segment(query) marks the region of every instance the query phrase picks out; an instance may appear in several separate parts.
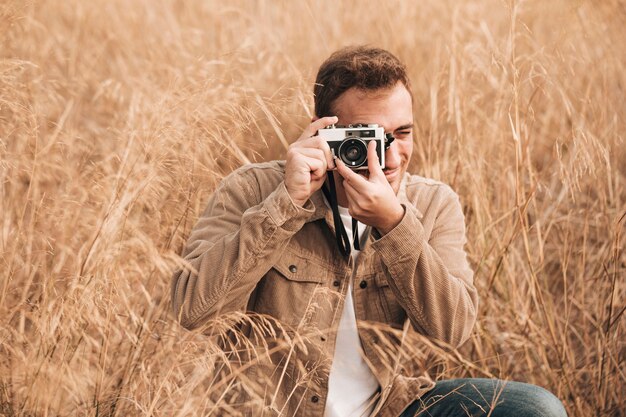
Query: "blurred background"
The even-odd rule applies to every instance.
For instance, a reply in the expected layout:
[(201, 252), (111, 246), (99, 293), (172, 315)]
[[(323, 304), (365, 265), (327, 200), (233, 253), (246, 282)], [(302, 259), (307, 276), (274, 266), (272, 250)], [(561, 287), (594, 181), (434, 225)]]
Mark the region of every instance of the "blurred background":
[(626, 1), (620, 0), (524, 0), (257, 1), (93, 0), (3, 1), (0, 9), (0, 416), (96, 415), (143, 416), (237, 415), (225, 400), (230, 386), (213, 381), (220, 353), (211, 339), (179, 328), (171, 312), (169, 286), (186, 238), (218, 180), (245, 163), (280, 158), (312, 117), (312, 85), (318, 66), (331, 52), (345, 45), (368, 44), (389, 49), (408, 65), (415, 95), (415, 147), (410, 172), (448, 182), (462, 197), (468, 231), (468, 249), (481, 299), (480, 317), (472, 337), (457, 353), (431, 346), (433, 377), (473, 376), (513, 379), (545, 386), (563, 400), (570, 416), (626, 416), (626, 257), (624, 250), (626, 213), (625, 88)]

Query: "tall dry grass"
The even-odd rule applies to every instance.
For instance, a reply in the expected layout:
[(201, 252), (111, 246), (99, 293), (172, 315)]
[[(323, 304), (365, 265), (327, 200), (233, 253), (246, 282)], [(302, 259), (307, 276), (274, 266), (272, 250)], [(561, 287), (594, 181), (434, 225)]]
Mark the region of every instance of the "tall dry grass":
[[(0, 6), (0, 416), (95, 415), (225, 415), (234, 413), (227, 400), (237, 386), (250, 384), (233, 371), (225, 381), (213, 379), (227, 364), (214, 339), (180, 329), (170, 311), (169, 289), (171, 272), (181, 263), (177, 254), (209, 194), (221, 177), (245, 162), (279, 158), (311, 117), (311, 84), (318, 65), (331, 51), (346, 44), (369, 43), (393, 50), (408, 64), (414, 84), (417, 131), (412, 171), (449, 182), (460, 194), (466, 213), (470, 254), (481, 299), (480, 317), (471, 340), (455, 353), (424, 341), (416, 345), (414, 355), (428, 354), (432, 373), (439, 377), (490, 376), (531, 382), (549, 388), (563, 400), (570, 416), (626, 416), (626, 296), (624, 238), (626, 208), (625, 87), (626, 2), (581, 0), (525, 1), (473, 0), (356, 2), (312, 1), (197, 1), (153, 0), (33, 1), (5, 0)], [(209, 325), (216, 334), (226, 332), (236, 318), (227, 317)]]

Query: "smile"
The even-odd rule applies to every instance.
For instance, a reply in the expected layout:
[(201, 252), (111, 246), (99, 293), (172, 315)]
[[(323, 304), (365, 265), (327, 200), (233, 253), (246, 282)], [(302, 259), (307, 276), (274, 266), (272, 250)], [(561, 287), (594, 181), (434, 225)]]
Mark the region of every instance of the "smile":
[(393, 169), (387, 169), (383, 170), (384, 174), (387, 176), (391, 176), (398, 172), (399, 170), (399, 168), (395, 168)]

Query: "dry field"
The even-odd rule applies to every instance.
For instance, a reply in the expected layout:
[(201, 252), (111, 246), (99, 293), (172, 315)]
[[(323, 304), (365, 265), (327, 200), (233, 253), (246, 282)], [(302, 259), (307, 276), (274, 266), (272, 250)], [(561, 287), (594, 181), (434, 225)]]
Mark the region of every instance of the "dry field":
[[(213, 338), (179, 328), (171, 312), (169, 289), (172, 271), (182, 264), (178, 255), (210, 192), (224, 175), (244, 163), (284, 157), (285, 147), (311, 119), (313, 78), (320, 61), (341, 45), (369, 43), (390, 49), (408, 64), (414, 87), (417, 130), (412, 171), (450, 183), (460, 194), (466, 214), (470, 254), (481, 299), (480, 317), (472, 337), (458, 352), (417, 339), (414, 354), (424, 356), (433, 376), (490, 376), (531, 382), (549, 388), (563, 400), (570, 416), (626, 416), (626, 139), (626, 2), (622, 0), (405, 0), (374, 2), (310, 0), (287, 1), (139, 0), (2, 0), (0, 12), (0, 416), (177, 416), (233, 414), (226, 400), (240, 381), (235, 369), (226, 383), (214, 380), (216, 369), (224, 364)], [(232, 317), (208, 324), (214, 333), (228, 330)]]

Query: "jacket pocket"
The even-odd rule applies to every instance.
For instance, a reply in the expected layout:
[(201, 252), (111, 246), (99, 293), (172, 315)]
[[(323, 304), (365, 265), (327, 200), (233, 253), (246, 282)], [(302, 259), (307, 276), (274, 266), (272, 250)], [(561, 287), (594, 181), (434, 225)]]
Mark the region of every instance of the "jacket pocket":
[(297, 327), (309, 323), (319, 304), (316, 300), (323, 293), (324, 283), (328, 276), (328, 269), (287, 249), (280, 259), (261, 280), (258, 285), (254, 310), (258, 313), (270, 315), (282, 323), (293, 327)]
[(381, 270), (376, 272), (375, 277), (375, 282), (378, 288), (379, 301), (382, 305), (385, 316), (387, 322), (394, 327), (402, 327), (403, 323), (406, 318), (406, 313), (399, 303), (389, 284), (387, 277), (384, 271)]

